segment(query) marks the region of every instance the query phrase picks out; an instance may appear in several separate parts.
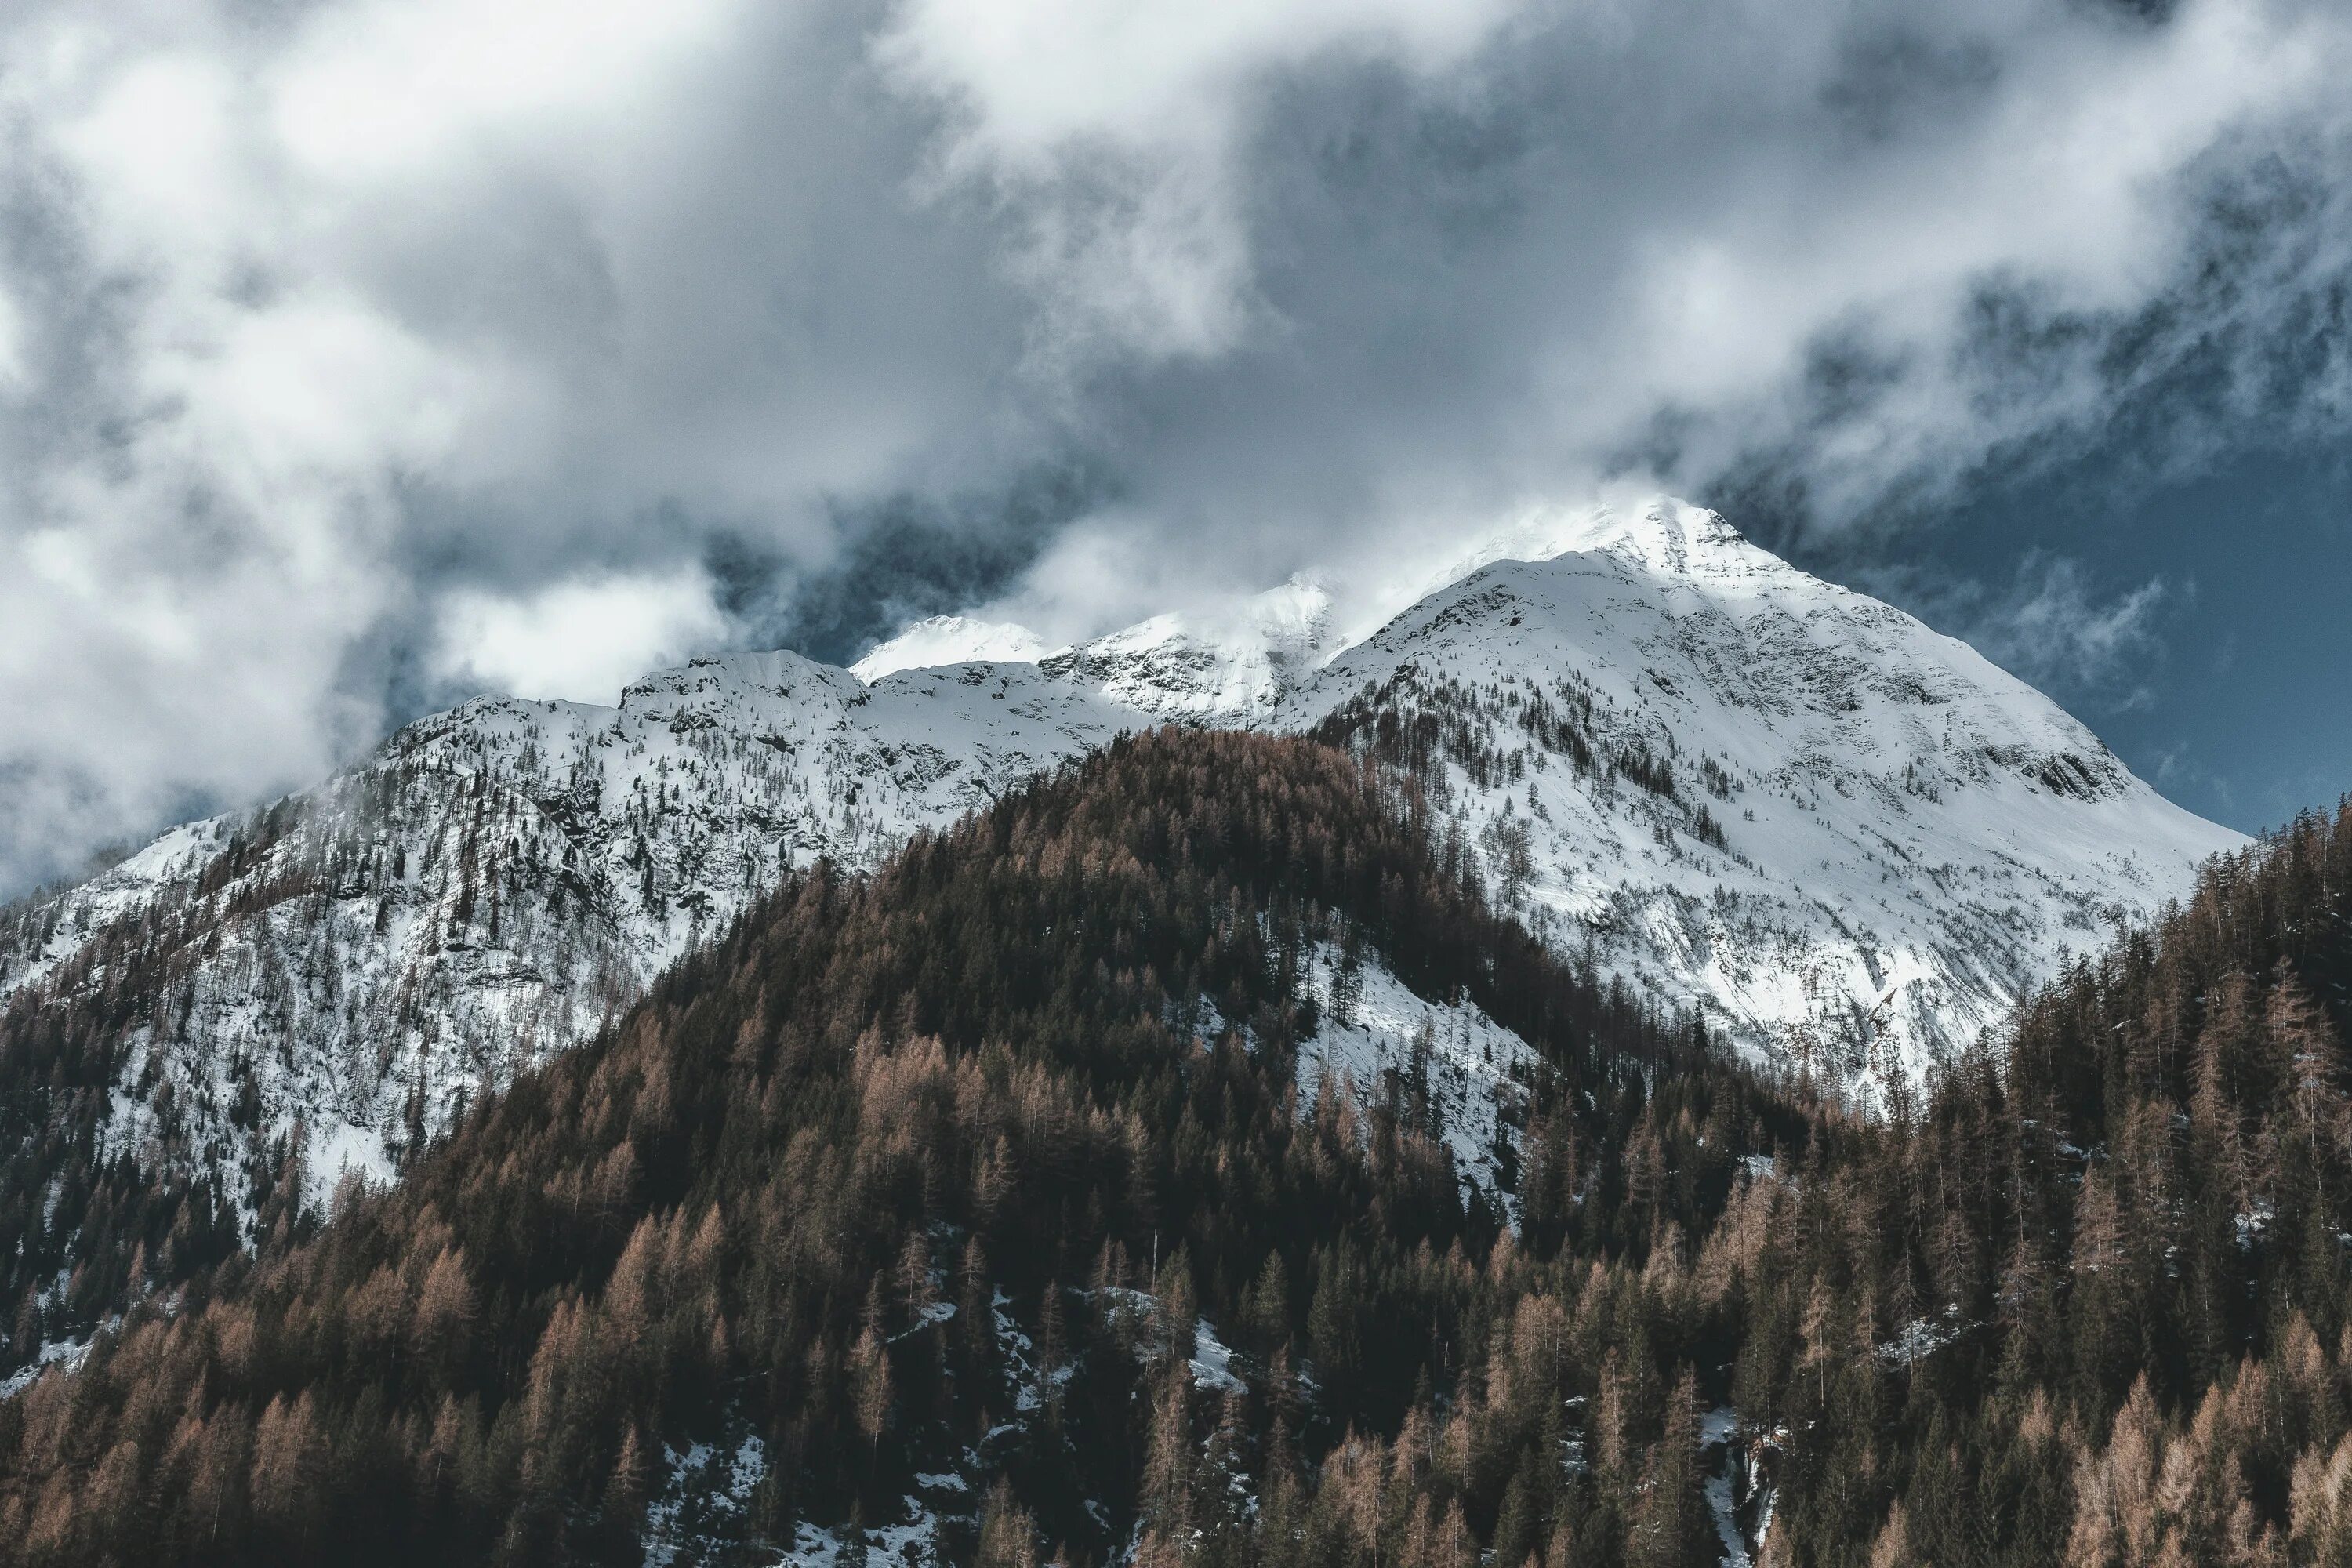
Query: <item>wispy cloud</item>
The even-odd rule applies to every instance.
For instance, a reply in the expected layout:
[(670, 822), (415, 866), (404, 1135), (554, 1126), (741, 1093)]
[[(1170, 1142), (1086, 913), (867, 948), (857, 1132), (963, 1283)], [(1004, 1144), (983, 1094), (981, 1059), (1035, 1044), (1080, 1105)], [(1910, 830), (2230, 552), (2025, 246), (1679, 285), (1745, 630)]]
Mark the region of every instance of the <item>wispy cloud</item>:
[(2194, 584), (2177, 587), (2155, 578), (2102, 595), (2077, 560), (2037, 550), (2020, 562), (2007, 582), (1937, 579), (1906, 571), (1865, 573), (1866, 585), (1915, 605), (1940, 628), (1969, 642), (1990, 658), (2037, 687), (2062, 693), (2068, 701), (2109, 713), (2143, 706), (2151, 700), (2164, 657), (2163, 628), (2168, 616), (2194, 597)]
[(455, 589), (442, 603), (433, 674), (451, 682), (530, 698), (610, 703), (626, 682), (650, 669), (675, 663), (724, 637), (727, 629), (708, 578), (698, 569), (647, 576), (601, 576), (555, 583), (515, 597), (468, 588)]

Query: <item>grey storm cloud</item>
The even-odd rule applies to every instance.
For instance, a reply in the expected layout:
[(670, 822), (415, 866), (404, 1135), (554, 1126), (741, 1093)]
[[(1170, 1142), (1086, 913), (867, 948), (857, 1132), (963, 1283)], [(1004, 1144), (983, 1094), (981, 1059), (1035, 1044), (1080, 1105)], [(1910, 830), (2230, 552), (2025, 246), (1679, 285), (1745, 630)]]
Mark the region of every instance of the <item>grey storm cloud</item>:
[(1404, 576), (1528, 503), (1657, 486), (1726, 501), (1813, 537), (1920, 525), (1970, 479), (2126, 437), (2158, 464), (2194, 464), (2250, 429), (2335, 428), (2352, 401), (2345, 281), (2352, 273), (2352, 16), (2300, 0), (1977, 0), (1930, 8), (1884, 0), (1275, 0), (1107, 6), (1086, 0), (509, 0), (126, 3), (14, 5), (0, 37), (0, 890), (73, 869), (96, 844), (314, 778), (403, 715), (479, 689), (604, 699), (640, 668), (708, 647), (785, 643), (839, 658), (911, 615), (983, 606), (1062, 637), (1304, 569)]

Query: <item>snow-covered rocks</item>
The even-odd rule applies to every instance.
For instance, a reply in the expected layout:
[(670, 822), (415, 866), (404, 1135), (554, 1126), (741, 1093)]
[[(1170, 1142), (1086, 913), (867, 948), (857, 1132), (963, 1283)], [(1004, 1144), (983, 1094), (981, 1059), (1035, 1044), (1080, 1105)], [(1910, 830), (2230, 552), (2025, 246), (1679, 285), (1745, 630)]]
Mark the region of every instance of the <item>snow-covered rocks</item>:
[(1427, 763), (1494, 887), (1562, 947), (1588, 952), (1601, 968), (1688, 1006), (1759, 1058), (1811, 1064), (1830, 1080), (1867, 1084), (1898, 1063), (1915, 1075), (1996, 1021), (2023, 990), (2188, 888), (2197, 864), (2244, 839), (2167, 803), (2055, 704), (1973, 651), (1882, 603), (1811, 577), (1750, 543), (1712, 513), (1664, 502), (1636, 514), (1543, 519), (1520, 530), (1548, 559), (1494, 561), (1422, 600), (1361, 643), (1339, 653), (1285, 705), (1281, 721), (1302, 729), (1336, 714), (1353, 735), (1423, 736)]
[(899, 670), (979, 662), (1035, 662), (1050, 651), (1043, 638), (1023, 626), (950, 616), (929, 617), (916, 622), (873, 648), (848, 668), (861, 680), (870, 683)]
[(1312, 956), (1311, 973), (1319, 1011), (1317, 1033), (1298, 1046), (1296, 1068), (1302, 1104), (1313, 1104), (1327, 1087), (1371, 1105), (1393, 1099), (1401, 1113), (1416, 1115), (1420, 1131), (1448, 1148), (1461, 1181), (1477, 1190), (1496, 1211), (1516, 1223), (1516, 1201), (1503, 1187), (1498, 1170), (1506, 1150), (1518, 1147), (1508, 1113), (1522, 1112), (1537, 1058), (1535, 1049), (1466, 997), (1450, 1001), (1420, 998), (1375, 955), (1351, 957), (1324, 943)]
[[(1332, 595), (1301, 579), (1216, 615), (1166, 616), (1052, 655), (1020, 627), (951, 619), (921, 623), (845, 671), (781, 652), (705, 658), (632, 683), (615, 707), (484, 698), (409, 726), (347, 773), (271, 807), (179, 828), (93, 881), (0, 924), (0, 1000), (33, 985), (69, 999), (150, 966), (159, 1005), (129, 1023), (105, 1138), (119, 1152), (236, 1171), (300, 1127), (315, 1196), (346, 1169), (376, 1175), (485, 1089), (587, 1036), (682, 953), (720, 931), (789, 866), (873, 866), (914, 832), (987, 804), (1011, 783), (1160, 721), (1325, 732), (1421, 768), (1454, 847), (1551, 942), (1707, 1019), (1746, 1050), (1866, 1089), (1897, 1063), (1916, 1070), (1994, 1021), (2021, 990), (2187, 887), (2199, 860), (2242, 840), (2164, 802), (2056, 706), (1958, 643), (1877, 602), (1798, 573), (1707, 513), (1668, 502), (1631, 512), (1532, 513), (1367, 638), (1339, 647)], [(1494, 1105), (1482, 1047), (1464, 1069), (1460, 1156), (1475, 1165)], [(1334, 1032), (1317, 1060), (1339, 1067), (1376, 1044)]]

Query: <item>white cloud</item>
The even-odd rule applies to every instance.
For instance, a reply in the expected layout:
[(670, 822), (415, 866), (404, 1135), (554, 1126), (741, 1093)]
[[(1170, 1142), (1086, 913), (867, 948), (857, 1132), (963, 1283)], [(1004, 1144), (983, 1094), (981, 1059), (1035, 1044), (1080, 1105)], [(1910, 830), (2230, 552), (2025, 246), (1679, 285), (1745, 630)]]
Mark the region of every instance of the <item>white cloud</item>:
[[(814, 6), (747, 8), (731, 0), (506, 5), (339, 3), (257, 12), (238, 0), (163, 6), (37, 3), (0, 12), (0, 126), (10, 146), (0, 193), (0, 895), (75, 865), (92, 841), (145, 833), (188, 808), (250, 799), (312, 781), (381, 732), (394, 669), (605, 697), (650, 657), (694, 651), (726, 630), (675, 565), (648, 584), (572, 587), (583, 560), (692, 561), (692, 535), (646, 545), (639, 531), (688, 512), (719, 518), (792, 559), (821, 560), (835, 541), (826, 496), (871, 489), (942, 427), (972, 422), (979, 374), (955, 363), (987, 313), (891, 226), (909, 224), (894, 184), (856, 166), (876, 137), (823, 152), (832, 85), (863, 42), (810, 31)], [(475, 640), (438, 665), (449, 580), (517, 583), (511, 605), (476, 594)], [(540, 644), (580, 632), (580, 605), (609, 617), (582, 650)]]
[(1010, 268), (1032, 287), (1042, 307), (1040, 359), (1057, 372), (1108, 353), (1199, 358), (1235, 348), (1255, 321), (1244, 146), (1262, 92), (1278, 72), (1337, 54), (1427, 73), (1456, 67), (1520, 9), (1520, 0), (1215, 0), (1182, 5), (1101, 5), (1084, 0), (912, 0), (877, 45), (877, 58), (903, 89), (940, 100), (951, 122), (940, 150), (940, 178), (992, 184), (1013, 205), (1021, 237)]
[(1518, 8), (1517, 0), (1473, 0), (1436, 6), (1416, 0), (1200, 0), (1185, 5), (1101, 5), (1084, 0), (919, 0), (904, 8), (879, 47), (883, 58), (911, 81), (957, 100), (969, 113), (951, 156), (960, 163), (993, 163), (1049, 172), (1076, 143), (1102, 140), (1139, 148), (1229, 141), (1251, 93), (1269, 72), (1333, 49), (1391, 58), (1413, 68), (1440, 68), (1460, 61)]
[(726, 619), (713, 604), (709, 582), (699, 571), (652, 576), (608, 576), (558, 583), (517, 598), (467, 589), (452, 594), (441, 610), (435, 672), (446, 679), (524, 698), (612, 703), (625, 683), (655, 668), (675, 664), (725, 637)]
[(0, 290), (0, 397), (4, 397), (26, 374), (25, 336), (26, 327), (18, 305), (5, 290)]
[[(2352, 357), (2305, 330), (2286, 414), (2266, 404), (2260, 353), (2352, 266), (2352, 16), (2308, 0), (2186, 0), (2165, 26), (2123, 21), (2099, 0), (1211, 0), (1104, 5), (1079, 0), (338, 0), (258, 8), (244, 0), (26, 0), (0, 13), (0, 890), (197, 801), (245, 799), (313, 779), (410, 704), (479, 683), (604, 697), (643, 664), (742, 635), (688, 563), (725, 556), (820, 572), (861, 515), (1013, 489), (1010, 477), (1081, 458), (1121, 504), (1038, 543), (1029, 581), (976, 588), (1057, 638), (1317, 565), (1385, 584), (1533, 498), (1580, 502), (1629, 472), (1692, 489), (1769, 461), (1832, 520), (1964, 477), (2019, 443), (2089, 438), (2120, 398), (2214, 361), (2216, 418), (2339, 418), (2352, 398)], [(574, 647), (582, 604), (629, 630)], [(2212, 192), (2242, 186), (2255, 211), (2213, 220)]]
[(631, 113), (661, 111), (663, 79), (691, 68), (725, 42), (737, 16), (731, 0), (372, 0), (322, 10), (267, 74), (273, 127), (290, 156), (320, 174), (337, 179), (380, 176), (475, 152), (481, 138), (504, 132), (572, 135), (600, 129), (599, 142), (626, 141)]
[[(1692, 489), (1764, 460), (1795, 469), (1817, 523), (1834, 528), (1894, 493), (1937, 497), (2011, 443), (2094, 439), (2120, 402), (2179, 374), (2242, 374), (2293, 329), (2289, 313), (2350, 270), (2352, 16), (2300, 0), (2189, 0), (2162, 26), (2097, 5), (1989, 0), (1940, 8), (1667, 0), (1650, 5), (1297, 4), (1104, 8), (1051, 0), (915, 0), (877, 48), (891, 81), (941, 108), (931, 192), (981, 194), (1013, 237), (1003, 266), (1038, 302), (1030, 367), (1098, 391), (1168, 364), (1145, 440), (1161, 530), (1257, 580), (1380, 540), (1411, 548), (1431, 515), (1498, 516), (1529, 494), (1578, 499), (1633, 468)], [(2216, 229), (2215, 189), (2281, 171), (2324, 190), (2275, 239)], [(2352, 373), (2342, 352), (2303, 381), (2299, 399), (2340, 409)], [(2240, 284), (2211, 285), (2214, 244), (2268, 252)], [(1853, 357), (1867, 386), (1823, 390), (1824, 351)]]

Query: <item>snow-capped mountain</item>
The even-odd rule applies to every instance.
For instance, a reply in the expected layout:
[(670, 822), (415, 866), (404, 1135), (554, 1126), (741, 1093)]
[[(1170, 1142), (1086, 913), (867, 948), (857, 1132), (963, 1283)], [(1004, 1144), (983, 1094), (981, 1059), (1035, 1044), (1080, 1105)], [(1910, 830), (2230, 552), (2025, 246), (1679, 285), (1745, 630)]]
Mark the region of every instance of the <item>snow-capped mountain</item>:
[(313, 1197), (347, 1168), (379, 1174), (479, 1091), (585, 1037), (681, 953), (723, 927), (789, 865), (871, 866), (920, 827), (945, 823), (1024, 776), (1158, 721), (1319, 731), (1420, 772), (1464, 854), (1554, 942), (1689, 1008), (1749, 1050), (1854, 1082), (1896, 1060), (1916, 1068), (1970, 1037), (2061, 958), (2186, 888), (2196, 862), (2241, 840), (2164, 802), (2056, 706), (1967, 648), (1880, 603), (1810, 577), (1750, 544), (1712, 514), (1664, 502), (1634, 512), (1537, 515), (1360, 644), (1337, 647), (1331, 595), (1300, 579), (1223, 615), (1166, 616), (1057, 653), (1021, 627), (952, 619), (920, 624), (846, 671), (780, 652), (701, 659), (633, 684), (615, 707), (483, 698), (404, 729), (359, 767), (275, 806), (178, 828), (104, 876), (0, 923), (0, 991), (14, 1026), (80, 999), (112, 996), (114, 1081), (97, 1131), (99, 1154), (218, 1173), (247, 1216), (278, 1147), (299, 1127)]
[(2136, 777), (2081, 723), (1966, 646), (1872, 598), (1812, 578), (1749, 542), (1713, 513), (1664, 503), (1639, 512), (1531, 519), (1508, 543), (1524, 557), (1495, 559), (1426, 597), (1319, 670), (1282, 706), (1281, 721), (1301, 728), (1323, 721), (1388, 752), (1412, 752), (1441, 780), (1496, 887), (1557, 941), (1660, 994), (1697, 1005), (1750, 1050), (1850, 1081), (1899, 1062), (1915, 1075), (1995, 1023), (2020, 992), (2186, 889), (2198, 863), (2244, 840), (2170, 804)]
[[(86, 886), (22, 916), (0, 962), (0, 995), (39, 986), (66, 998), (146, 974), (164, 998), (164, 1016), (127, 1031), (121, 1073), (148, 1090), (119, 1103), (104, 1138), (109, 1152), (171, 1145), (173, 1127), (154, 1112), (164, 1085), (182, 1121), (208, 1129), (243, 1097), (257, 1103), (249, 1157), (300, 1124), (314, 1197), (348, 1168), (382, 1175), (404, 1145), (439, 1128), (470, 1097), (581, 1038), (791, 868), (825, 858), (870, 866), (922, 826), (949, 822), (1016, 780), (1105, 742), (1134, 717), (1024, 664), (972, 664), (896, 674), (871, 686), (845, 671), (778, 651), (700, 660), (633, 683), (616, 707), (485, 698), (406, 727), (362, 766), (274, 807), (180, 827)], [(126, 930), (143, 933), (132, 960), (114, 955)]]
[(901, 669), (932, 668), (966, 663), (1036, 662), (1050, 651), (1044, 640), (1027, 627), (1009, 623), (981, 621), (955, 615), (920, 619), (873, 648), (849, 667), (850, 673), (869, 684)]
[(1287, 700), (1311, 675), (1329, 648), (1330, 594), (1309, 580), (1296, 578), (1279, 588), (1259, 595), (1221, 616), (1166, 614), (1042, 660), (1042, 671), (1152, 721), (1230, 728), (1256, 728), (1281, 721)]

